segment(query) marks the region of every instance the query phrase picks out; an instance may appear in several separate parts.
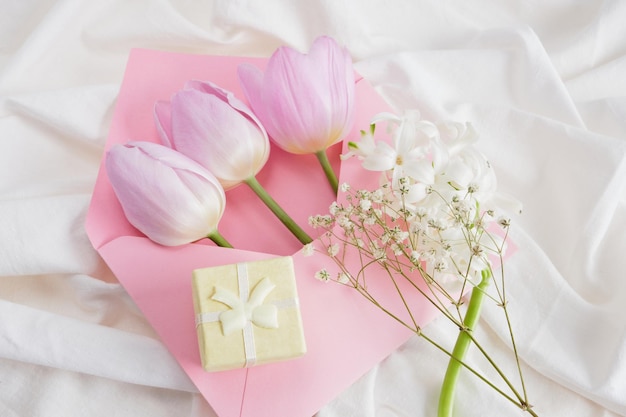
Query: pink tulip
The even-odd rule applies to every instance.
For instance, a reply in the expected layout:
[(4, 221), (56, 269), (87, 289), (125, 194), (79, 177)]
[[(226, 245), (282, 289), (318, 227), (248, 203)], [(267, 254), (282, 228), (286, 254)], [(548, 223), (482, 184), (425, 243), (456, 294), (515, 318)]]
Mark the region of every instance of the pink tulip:
[(158, 101), (155, 106), (155, 118), (157, 129), (164, 144), (190, 157), (208, 169), (220, 182), (225, 189), (229, 189), (256, 175), (265, 164), (269, 156), (269, 142), (266, 131), (251, 110), (231, 93), (211, 83), (191, 81), (186, 84), (185, 89), (175, 93), (170, 102)]
[(115, 145), (108, 151), (105, 164), (109, 180), (129, 222), (153, 241), (166, 246), (177, 246), (209, 237), (221, 246), (230, 246), (217, 232), (217, 227), (225, 208), (225, 193), (217, 179), (201, 165), (181, 154), (165, 146), (148, 142), (132, 142), (124, 145)]
[[(315, 153), (324, 166), (325, 151), (328, 147), (344, 139), (352, 129), (354, 117), (354, 94), (355, 78), (350, 55), (331, 38), (323, 36), (315, 40), (308, 54), (303, 54), (287, 47), (281, 47), (270, 57), (265, 73), (248, 64), (240, 65), (238, 72), (240, 82), (251, 107), (265, 127), (272, 140), (283, 149), (291, 153), (300, 154)], [(325, 165), (327, 175), (332, 174)]]

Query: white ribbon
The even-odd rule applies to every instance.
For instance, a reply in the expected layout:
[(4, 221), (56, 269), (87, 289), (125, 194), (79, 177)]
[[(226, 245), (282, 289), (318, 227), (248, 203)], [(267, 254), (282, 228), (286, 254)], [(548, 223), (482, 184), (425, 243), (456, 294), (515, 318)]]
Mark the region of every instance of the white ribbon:
[(263, 278), (250, 293), (248, 274), (246, 263), (236, 263), (239, 291), (239, 297), (230, 290), (215, 285), (215, 294), (210, 298), (228, 306), (229, 310), (218, 312), (205, 312), (196, 316), (196, 325), (209, 322), (220, 321), (223, 334), (227, 335), (239, 330), (243, 330), (244, 346), (246, 361), (244, 367), (253, 366), (256, 362), (256, 352), (254, 340), (254, 334), (252, 324), (265, 328), (278, 328), (278, 321), (277, 308), (298, 307), (298, 299), (279, 300), (268, 304), (264, 304), (265, 297), (276, 287), (268, 277)]
[(227, 335), (244, 328), (250, 321), (259, 327), (270, 328), (278, 328), (277, 307), (272, 304), (263, 304), (264, 300), (267, 296), (276, 286), (266, 277), (257, 284), (246, 301), (247, 296), (246, 291), (240, 291), (239, 297), (229, 290), (218, 286), (215, 287), (215, 293), (211, 298), (230, 307), (232, 309), (221, 312), (219, 319), (221, 323), (223, 334)]

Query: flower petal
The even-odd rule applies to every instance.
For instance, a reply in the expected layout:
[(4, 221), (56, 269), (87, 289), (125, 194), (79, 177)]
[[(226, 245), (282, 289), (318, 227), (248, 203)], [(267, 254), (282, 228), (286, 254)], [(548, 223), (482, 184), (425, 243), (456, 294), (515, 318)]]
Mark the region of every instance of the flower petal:
[(403, 165), (404, 172), (414, 180), (426, 184), (432, 184), (435, 180), (435, 173), (431, 163), (429, 161), (422, 159), (424, 160), (412, 161), (408, 162)]
[(197, 90), (217, 97), (226, 103), (256, 124), (259, 130), (265, 135), (268, 135), (260, 121), (251, 109), (242, 101), (234, 95), (231, 91), (224, 89), (213, 83), (209, 82), (205, 82), (194, 80), (186, 82), (185, 88)]
[(265, 107), (264, 109), (263, 88), (263, 73), (257, 68), (250, 64), (244, 64), (239, 65), (237, 69), (238, 78), (243, 91), (246, 98), (257, 115), (263, 114)]
[(376, 145), (376, 151), (364, 157), (362, 165), (364, 169), (374, 171), (386, 171), (392, 169), (395, 165), (397, 155), (394, 149), (384, 142), (378, 142)]
[(170, 102), (164, 101), (156, 101), (154, 108), (154, 118), (157, 131), (160, 137), (163, 144), (170, 147), (172, 146), (171, 135), (172, 130), (171, 127), (171, 109)]

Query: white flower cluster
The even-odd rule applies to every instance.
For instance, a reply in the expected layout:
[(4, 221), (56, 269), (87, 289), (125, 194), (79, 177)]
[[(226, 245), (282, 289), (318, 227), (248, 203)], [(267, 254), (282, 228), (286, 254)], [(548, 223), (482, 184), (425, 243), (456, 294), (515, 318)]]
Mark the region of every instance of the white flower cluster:
[[(325, 243), (328, 255), (336, 259), (341, 256), (340, 248), (356, 247), (365, 263), (373, 261), (401, 268), (419, 269), (424, 277), (450, 289), (469, 280), (475, 283), (480, 279), (480, 272), (490, 267), (490, 255), (501, 256), (504, 249), (504, 233), (494, 234), (490, 225), (498, 224), (505, 229), (511, 224), (508, 218), (499, 218), (498, 202), (505, 201), (496, 194), (496, 176), (486, 157), (473, 146), (478, 136), (470, 124), (452, 123), (436, 124), (421, 120), (415, 112), (401, 117), (386, 113), (375, 117), (369, 132), (362, 132), (361, 142), (349, 142), (350, 152), (342, 157), (359, 157), (364, 169), (382, 172), (381, 187), (375, 190), (353, 190), (345, 183), (340, 189), (346, 193), (345, 204), (334, 203), (330, 206), (329, 214), (310, 217), (310, 225), (327, 230)], [(391, 141), (375, 140), (375, 125), (384, 121), (388, 123)], [(342, 271), (340, 281), (346, 282), (346, 271)], [(325, 280), (331, 279), (326, 272)]]
[[(408, 113), (403, 117), (387, 114), (377, 115), (368, 132), (362, 132), (361, 141), (349, 143), (349, 151), (343, 158), (359, 158), (364, 169), (382, 173), (379, 186), (364, 190), (342, 183), (337, 201), (331, 204), (328, 214), (313, 216), (309, 219), (310, 225), (324, 230), (318, 241), (305, 247), (304, 253), (319, 252), (328, 257), (337, 268), (333, 270), (328, 264), (314, 275), (323, 282), (336, 282), (348, 286), (391, 317), (449, 355), (450, 361), (442, 387), (439, 411), (447, 415), (453, 398), (451, 387), (455, 386), (459, 368), (466, 367), (485, 382), (534, 416), (524, 392), (522, 396), (492, 359), (475, 333), (483, 300), (489, 299), (504, 311), (520, 379), (524, 383), (508, 313), (505, 287), (503, 257), (511, 219), (502, 214), (520, 212), (519, 204), (496, 193), (496, 176), (486, 157), (473, 146), (478, 136), (470, 124), (454, 123), (433, 123), (421, 120), (416, 113)], [(459, 335), (453, 351), (424, 333), (420, 319), (421, 306), (433, 308), (447, 318)], [(501, 391), (465, 360), (466, 351), (472, 344), (487, 359), (513, 392), (511, 396)], [(376, 125), (385, 121), (390, 128), (386, 140), (375, 139)]]

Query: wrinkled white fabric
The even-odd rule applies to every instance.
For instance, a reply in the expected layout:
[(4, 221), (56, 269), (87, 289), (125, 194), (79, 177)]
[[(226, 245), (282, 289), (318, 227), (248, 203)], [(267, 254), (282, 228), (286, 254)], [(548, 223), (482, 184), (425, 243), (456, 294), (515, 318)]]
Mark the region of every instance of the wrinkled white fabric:
[[(84, 220), (129, 50), (138, 47), (195, 53), (265, 56), (284, 43), (305, 51), (317, 35), (330, 34), (351, 51), (358, 71), (399, 111), (416, 107), (427, 120), (452, 119), (472, 122), (481, 136), (479, 146), (496, 169), (500, 189), (522, 200), (525, 212), (513, 221), (512, 237), (518, 249), (506, 262), (509, 304), (531, 403), (541, 416), (609, 417), (626, 416), (626, 279), (626, 237), (626, 81), (626, 3), (616, 0), (539, 2), (482, 0), (468, 2), (347, 0), (318, 2), (217, 0), (203, 2), (154, 0), (87, 2), (76, 0), (31, 0), (3, 3), (0, 18), (0, 339), (0, 416), (210, 416), (214, 415), (89, 243), (84, 228)], [(434, 415), (446, 357), (419, 338), (413, 338), (319, 411), (318, 417)], [(515, 416), (523, 414), (465, 372), (458, 390), (458, 416)], [(509, 354), (504, 323), (494, 307), (484, 309), (481, 329), (497, 359)], [(456, 333), (440, 319), (426, 328), (429, 334), (451, 345)]]

